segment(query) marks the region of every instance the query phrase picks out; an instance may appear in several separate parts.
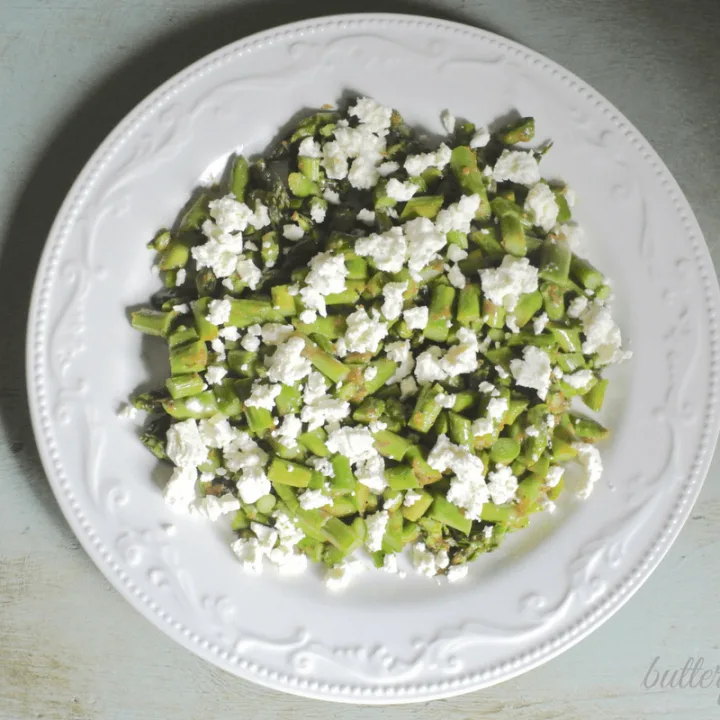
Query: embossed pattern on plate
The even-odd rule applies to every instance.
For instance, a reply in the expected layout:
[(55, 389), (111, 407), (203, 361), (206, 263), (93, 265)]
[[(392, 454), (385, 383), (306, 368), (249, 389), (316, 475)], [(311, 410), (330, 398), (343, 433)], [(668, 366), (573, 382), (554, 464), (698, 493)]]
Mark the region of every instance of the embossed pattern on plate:
[[(176, 76), (140, 104), (103, 143), (75, 183), (55, 222), (38, 271), (28, 334), (28, 379), (35, 432), (48, 476), (71, 526), (104, 574), (148, 619), (192, 651), (239, 676), (288, 692), (344, 702), (412, 702), (467, 692), (516, 676), (565, 650), (606, 620), (647, 578), (677, 534), (701, 486), (717, 434), (718, 369), (717, 282), (697, 224), (675, 181), (644, 139), (605, 99), (565, 70), (525, 48), (483, 31), (438, 20), (390, 15), (362, 15), (317, 19), (259, 34), (214, 53)], [(172, 516), (161, 501), (162, 473), (114, 411), (129, 392), (164, 369), (151, 344), (129, 330), (125, 308), (145, 301), (155, 284), (144, 243), (157, 227), (168, 223), (206, 170), (238, 147), (247, 152), (260, 152), (289, 116), (349, 93), (364, 93), (399, 108), (408, 119), (440, 134), (440, 109), (481, 122), (516, 110), (536, 116), (540, 134), (556, 140), (543, 171), (569, 181), (581, 198), (576, 212), (588, 235), (587, 252), (615, 280), (618, 316), (636, 357), (615, 372), (606, 418), (615, 435), (605, 449), (606, 477), (588, 503), (565, 501), (554, 518), (540, 519), (496, 553), (475, 564), (465, 584), (439, 586), (417, 578), (366, 577), (341, 597), (328, 594), (316, 575), (292, 579), (243, 577), (227, 548), (228, 530)]]

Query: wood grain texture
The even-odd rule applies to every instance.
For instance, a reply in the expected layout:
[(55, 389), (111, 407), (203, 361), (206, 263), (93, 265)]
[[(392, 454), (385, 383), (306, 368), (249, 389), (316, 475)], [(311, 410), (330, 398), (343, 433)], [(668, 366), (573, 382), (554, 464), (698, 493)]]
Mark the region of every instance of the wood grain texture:
[(702, 495), (675, 547), (634, 599), (594, 635), (544, 667), (497, 687), (452, 700), (378, 710), (308, 701), (265, 690), (218, 671), (176, 645), (145, 621), (111, 588), (78, 545), (54, 501), (36, 455), (26, 407), (23, 350), (27, 303), (38, 256), (60, 201), (90, 153), (121, 117), (159, 83), (200, 56), (241, 36), (286, 21), (339, 11), (382, 10), (435, 15), (479, 25), (530, 46), (580, 75), (616, 104), (642, 131), (665, 160), (691, 201), (717, 262), (720, 258), (720, 219), (716, 198), (720, 180), (720, 154), (713, 149), (720, 135), (720, 5), (714, 0), (696, 0), (692, 5), (665, 0), (582, 2), (576, 0), (446, 1), (423, 2), (308, 0), (6, 0), (0, 4), (0, 162), (4, 181), (0, 187), (0, 294), (0, 427), (0, 720), (111, 720), (289, 719), (306, 718), (452, 720), (547, 720), (718, 717), (718, 689), (647, 690), (640, 685), (654, 656), (667, 668), (681, 667), (689, 656), (704, 656), (707, 665), (720, 664), (720, 564), (720, 464), (714, 463)]

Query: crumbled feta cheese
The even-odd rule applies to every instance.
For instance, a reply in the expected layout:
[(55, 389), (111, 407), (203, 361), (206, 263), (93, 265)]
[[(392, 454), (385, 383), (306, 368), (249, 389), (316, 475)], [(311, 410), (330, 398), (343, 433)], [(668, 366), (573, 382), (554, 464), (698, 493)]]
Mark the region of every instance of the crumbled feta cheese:
[(441, 365), (440, 358), (442, 354), (441, 348), (437, 346), (432, 346), (418, 355), (415, 361), (415, 377), (418, 383), (422, 385), (446, 379), (447, 374)]
[(485, 147), (490, 140), (490, 133), (486, 127), (479, 127), (473, 136), (470, 141), (470, 148), (476, 148)]
[(424, 268), (447, 243), (445, 231), (439, 229), (430, 219), (423, 217), (418, 217), (404, 224), (404, 230), (408, 245), (407, 244), (408, 267), (412, 272), (417, 273)]
[(468, 257), (468, 252), (462, 248), (458, 245), (454, 244), (449, 244), (447, 251), (447, 259), (453, 262), (459, 262), (464, 259)]
[(190, 306), (186, 303), (181, 303), (183, 304), (174, 305), (172, 308), (174, 311), (183, 314), (185, 314), (190, 312)]
[(531, 213), (534, 220), (534, 225), (541, 228), (546, 233), (552, 229), (556, 222), (559, 209), (554, 193), (547, 184), (543, 182), (539, 182), (532, 187), (528, 193), (524, 206), (525, 210)]
[(302, 424), (299, 418), (295, 415), (286, 415), (279, 427), (272, 431), (271, 434), (276, 440), (289, 449), (293, 449), (297, 447), (297, 438), (302, 430)]
[(207, 368), (205, 375), (205, 379), (207, 383), (211, 385), (215, 385), (219, 384), (222, 380), (228, 373), (227, 369), (221, 366), (217, 365), (212, 365)]
[(568, 317), (575, 319), (580, 318), (587, 308), (588, 306), (588, 299), (582, 295), (578, 295), (569, 305), (567, 311)]
[(324, 476), (332, 479), (335, 476), (334, 469), (330, 460), (326, 458), (314, 457), (309, 460), (310, 465), (318, 472)]
[(591, 370), (583, 369), (570, 374), (564, 374), (563, 380), (572, 387), (576, 389), (581, 389), (586, 388), (593, 379), (594, 376)]
[(349, 403), (344, 400), (325, 395), (317, 399), (311, 404), (306, 404), (301, 411), (301, 421), (308, 424), (308, 430), (313, 430), (327, 423), (338, 422), (346, 418), (350, 414), (351, 410)]
[(403, 498), (402, 492), (397, 494), (391, 499), (383, 499), (383, 509), (388, 511), (395, 510), (402, 504)]
[(261, 546), (256, 538), (251, 538), (247, 539), (241, 538), (232, 543), (231, 548), (240, 561), (244, 571), (249, 573), (256, 574), (262, 573), (263, 567), (263, 559), (267, 554), (267, 550)]
[(341, 202), (339, 194), (337, 192), (328, 188), (323, 191), (323, 198), (330, 204), (337, 205)]
[(395, 553), (389, 553), (384, 556), (382, 570), (388, 573), (393, 574), (397, 574), (401, 577), (404, 577), (404, 573), (400, 573), (398, 566), (397, 557)]
[(270, 493), (272, 488), (271, 484), (262, 468), (251, 467), (243, 470), (242, 476), (237, 482), (237, 488), (243, 503), (250, 504), (254, 503), (261, 497)]
[(386, 188), (386, 196), (399, 202), (405, 202), (414, 196), (416, 192), (420, 189), (418, 185), (410, 181), (402, 182), (392, 177), (388, 182)]
[(208, 307), (208, 313), (206, 317), (207, 321), (212, 324), (217, 326), (225, 324), (229, 321), (232, 308), (230, 300), (226, 298), (218, 300), (216, 299), (210, 301)]
[(324, 144), (323, 149), (323, 157), (321, 163), (325, 170), (328, 178), (341, 180), (347, 177), (348, 169), (348, 158), (338, 142), (336, 141), (331, 141)]
[(372, 234), (366, 238), (358, 238), (355, 243), (354, 250), (359, 256), (369, 256), (378, 270), (393, 273), (399, 272), (402, 268), (407, 257), (408, 249), (405, 237), (403, 233), (403, 228), (394, 226), (384, 233), (380, 234)]
[(519, 151), (505, 149), (496, 163), (494, 167), (493, 174), (494, 179), (498, 182), (509, 181), (529, 187), (534, 185), (540, 181), (540, 173), (537, 161), (531, 152)]
[(344, 337), (347, 349), (351, 352), (377, 352), (380, 342), (386, 337), (388, 330), (388, 325), (368, 315), (364, 307), (361, 307), (347, 317), (347, 329)]
[(378, 168), (378, 171), (381, 177), (385, 177), (397, 171), (401, 167), (398, 163), (394, 161), (387, 161), (380, 164)]
[(390, 128), (392, 113), (392, 109), (384, 106), (373, 99), (364, 97), (358, 99), (357, 103), (348, 109), (348, 115), (352, 117), (357, 117), (360, 123), (367, 126), (369, 130), (376, 133), (383, 134)]
[(184, 421), (175, 423), (168, 429), (166, 437), (166, 453), (169, 459), (178, 467), (190, 467), (194, 468), (203, 463), (207, 460), (207, 449), (200, 434), (197, 423), (193, 418)]
[(523, 350), (523, 358), (510, 360), (510, 368), (517, 385), (537, 390), (538, 396), (541, 400), (545, 399), (550, 386), (551, 370), (550, 358), (546, 352), (534, 346), (526, 346)]
[(533, 328), (534, 334), (538, 335), (543, 332), (549, 320), (547, 313), (543, 312), (542, 314), (533, 319)]
[(301, 239), (304, 235), (304, 230), (296, 223), (282, 225), (283, 229), (282, 233), (285, 238), (292, 241), (297, 241)]
[(332, 499), (321, 490), (315, 490), (309, 489), (302, 492), (298, 497), (299, 503), (302, 509), (307, 510), (316, 509), (332, 505)]
[(585, 340), (582, 345), (582, 352), (586, 355), (597, 354), (597, 365), (604, 365), (624, 359), (621, 349), (621, 334), (611, 315), (609, 310), (596, 300), (581, 318)]
[(595, 484), (602, 476), (603, 468), (602, 460), (599, 452), (597, 448), (587, 443), (576, 443), (572, 446), (577, 450), (577, 455), (576, 460), (583, 468), (585, 473), (583, 485), (576, 493), (580, 498), (585, 499), (591, 494)]
[(403, 294), (405, 293), (408, 287), (408, 280), (401, 282), (390, 282), (384, 285), (382, 292), (384, 300), (381, 310), (386, 319), (393, 320), (399, 317), (402, 311), (404, 300)]
[(401, 396), (401, 400), (411, 397), (415, 396), (419, 391), (419, 387), (414, 377), (410, 376), (405, 378), (400, 382)]
[(453, 345), (445, 354), (440, 363), (441, 369), (447, 376), (454, 377), (458, 375), (474, 372), (478, 366), (478, 361), (477, 356), (478, 348), (477, 335), (470, 329), (460, 327), (457, 332), (457, 344)]
[(322, 224), (325, 220), (327, 211), (326, 207), (321, 200), (314, 198), (310, 204), (310, 216), (313, 221), (318, 224)]
[(361, 209), (357, 214), (357, 220), (369, 226), (374, 225), (376, 217), (376, 213), (372, 210), (366, 209)]
[(501, 379), (505, 379), (511, 376), (510, 375), (501, 365), (500, 365), (495, 365), (494, 368), (496, 372)]
[(174, 469), (170, 479), (166, 485), (163, 492), (166, 504), (175, 512), (180, 513), (189, 513), (191, 504), (196, 500), (196, 486), (198, 475), (196, 468), (191, 466), (177, 467)]
[(487, 409), (485, 417), (479, 418), (473, 422), (471, 429), (474, 436), (483, 437), (492, 434), (495, 428), (503, 419), (509, 407), (508, 400), (503, 397), (492, 397), (488, 403)]
[(470, 224), (473, 219), (480, 205), (480, 198), (478, 194), (464, 195), (459, 201), (440, 211), (437, 216), (435, 225), (439, 231), (446, 233), (454, 230), (464, 233), (470, 232)]
[(308, 375), (312, 368), (311, 362), (302, 355), (305, 349), (305, 341), (299, 337), (291, 337), (284, 343), (279, 345), (270, 359), (268, 370), (268, 379), (273, 382), (293, 385)]
[(348, 174), (348, 179), (353, 187), (357, 189), (366, 190), (370, 189), (376, 185), (379, 179), (379, 173), (373, 160), (370, 160), (363, 157), (357, 157), (353, 162)]
[(348, 273), (343, 255), (334, 255), (330, 252), (324, 252), (316, 255), (309, 262), (310, 271), (305, 280), (307, 287), (301, 290), (300, 294), (306, 306), (311, 309), (317, 309), (321, 315), (326, 316), (326, 311), (324, 299), (318, 302), (318, 296), (324, 296), (330, 294), (343, 292), (346, 288), (345, 281)]
[(251, 259), (240, 257), (237, 262), (236, 269), (239, 278), (243, 282), (252, 290), (256, 289), (260, 282), (263, 274)]
[(447, 567), (448, 561), (447, 554), (443, 551), (435, 555), (426, 547), (424, 543), (417, 543), (412, 546), (412, 560), (416, 573), (429, 577), (436, 576), (438, 570)]
[(260, 382), (256, 381), (252, 387), (251, 394), (245, 401), (246, 407), (254, 407), (266, 409), (272, 411), (275, 405), (275, 399), (280, 393), (283, 387), (279, 384), (267, 385)]
[(466, 283), (466, 279), (460, 268), (458, 264), (453, 264), (448, 274), (448, 279), (451, 285), (456, 288), (461, 289), (465, 287)]
[(371, 381), (377, 376), (378, 370), (376, 366), (369, 366), (364, 369), (363, 375), (365, 381)]
[(422, 498), (422, 495), (414, 490), (408, 490), (405, 495), (403, 502), (404, 507), (411, 507)]
[(184, 284), (186, 280), (187, 272), (185, 268), (180, 268), (176, 274), (175, 286), (178, 287)]
[(568, 245), (572, 252), (577, 253), (581, 250), (584, 238), (584, 230), (574, 223), (565, 223), (554, 228), (554, 232), (560, 240), (564, 240)]
[(483, 380), (478, 387), (478, 391), (482, 393), (486, 393), (497, 394), (497, 390), (495, 386), (488, 382)]
[(262, 328), (259, 324), (255, 324), (250, 326), (247, 328), (247, 333), (254, 336), (261, 336), (262, 334)]
[(137, 418), (138, 412), (136, 408), (129, 404), (124, 404), (121, 408), (117, 413), (117, 416), (122, 419), (129, 420), (133, 420)]
[(466, 563), (462, 565), (455, 565), (449, 568), (446, 574), (448, 581), (452, 583), (460, 581), (468, 576), (469, 567)]
[(564, 468), (559, 466), (551, 466), (548, 470), (545, 480), (546, 485), (551, 488), (556, 487), (562, 478), (564, 472)]
[(446, 435), (442, 434), (438, 438), (428, 457), (428, 465), (441, 472), (449, 469), (456, 475), (451, 481), (447, 497), (448, 501), (464, 509), (468, 517), (472, 519), (479, 519), (483, 504), (487, 502), (489, 497), (488, 490), (484, 480), (485, 470), (481, 459), (474, 455), (465, 448), (454, 444), (449, 441)]
[(409, 329), (424, 330), (427, 325), (429, 317), (429, 308), (425, 306), (416, 306), (408, 309), (403, 312), (403, 317)]
[(346, 588), (353, 579), (364, 572), (365, 568), (361, 561), (351, 556), (329, 569), (325, 575), (325, 584), (328, 589), (332, 591), (338, 591)]
[(369, 552), (376, 552), (382, 549), (382, 541), (388, 525), (389, 515), (388, 511), (382, 510), (370, 515), (366, 516), (365, 520), (366, 524), (366, 546)]
[(241, 347), (249, 352), (255, 352), (259, 349), (261, 342), (259, 338), (254, 335), (248, 334), (240, 341)]
[(223, 449), (231, 445), (236, 438), (236, 432), (230, 425), (228, 420), (219, 415), (217, 415), (210, 419), (201, 419), (198, 423), (198, 430), (203, 443), (208, 447)]
[(447, 409), (451, 409), (454, 407), (456, 400), (456, 396), (451, 394), (440, 393), (433, 399), (436, 403)]
[(362, 462), (377, 456), (377, 452), (374, 446), (374, 439), (368, 428), (356, 426), (357, 427), (343, 427), (329, 434), (325, 444), (331, 452), (338, 453), (348, 458), (353, 463)]
[(263, 343), (270, 345), (278, 345), (287, 341), (295, 329), (291, 324), (284, 325), (277, 323), (266, 323), (262, 328), (261, 334)]
[(445, 130), (449, 134), (453, 134), (455, 130), (456, 120), (455, 116), (448, 110), (446, 109), (441, 112), (441, 121)]
[(317, 319), (317, 312), (313, 310), (303, 310), (299, 315), (299, 321), (305, 324), (310, 324), (314, 323)]
[(538, 271), (536, 267), (532, 266), (527, 258), (517, 258), (507, 254), (498, 268), (489, 268), (479, 271), (480, 280), (483, 293), (487, 299), (496, 305), (504, 307), (508, 311), (514, 310), (521, 294), (533, 292), (538, 289)]
[(385, 465), (383, 457), (376, 453), (370, 456), (366, 459), (358, 462), (355, 471), (356, 478), (358, 482), (366, 486), (376, 493), (381, 493), (387, 485), (384, 474)]
[(408, 156), (404, 163), (404, 167), (409, 176), (419, 176), (426, 170), (431, 167), (436, 167), (441, 170), (449, 163), (451, 156), (451, 151), (449, 147), (443, 143), (439, 147), (435, 152), (432, 152)]
[(221, 516), (234, 512), (240, 509), (241, 505), (239, 501), (228, 492), (219, 498), (210, 494), (194, 502), (189, 509), (191, 515), (198, 516), (208, 519), (212, 522), (216, 522)]
[(498, 468), (488, 474), (488, 481), (487, 486), (492, 502), (497, 505), (503, 504), (514, 499), (518, 484), (517, 479), (509, 466), (503, 466)]
[(320, 158), (322, 155), (320, 145), (311, 137), (305, 137), (300, 143), (298, 147), (298, 155), (302, 157), (315, 158)]
[(221, 360), (225, 358), (226, 354), (225, 346), (222, 339), (219, 337), (211, 340), (211, 345), (212, 351), (216, 354), (218, 359)]

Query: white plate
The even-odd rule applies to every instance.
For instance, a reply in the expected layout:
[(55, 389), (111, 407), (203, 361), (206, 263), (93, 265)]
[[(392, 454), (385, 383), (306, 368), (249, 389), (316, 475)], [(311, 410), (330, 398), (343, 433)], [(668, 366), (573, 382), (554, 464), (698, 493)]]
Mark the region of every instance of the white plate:
[[(620, 607), (649, 575), (675, 538), (700, 489), (717, 433), (718, 370), (717, 283), (699, 228), (675, 181), (645, 140), (607, 101), (570, 73), (525, 48), (481, 30), (436, 20), (390, 15), (359, 15), (311, 20), (253, 36), (214, 53), (173, 78), (140, 104), (103, 143), (76, 181), (54, 225), (38, 271), (28, 335), (28, 379), (35, 432), (48, 476), (72, 528), (104, 574), (146, 618), (193, 652), (239, 676), (281, 690), (342, 702), (411, 702), (467, 692), (510, 678), (551, 658), (589, 633)], [(516, 110), (536, 116), (539, 138), (552, 137), (556, 145), (543, 165), (544, 173), (565, 178), (578, 192), (577, 216), (587, 231), (590, 257), (615, 280), (618, 318), (636, 356), (616, 371), (606, 418), (615, 434), (604, 450), (605, 478), (587, 503), (568, 499), (555, 516), (536, 520), (497, 552), (476, 562), (464, 584), (441, 586), (422, 578), (399, 579), (371, 572), (342, 595), (330, 595), (315, 574), (287, 581), (268, 572), (260, 578), (243, 575), (227, 546), (229, 532), (193, 519), (178, 519), (164, 506), (159, 489), (165, 473), (138, 442), (131, 426), (115, 417), (118, 406), (139, 383), (164, 376), (163, 344), (144, 339), (128, 327), (126, 308), (146, 301), (157, 285), (144, 244), (159, 226), (170, 223), (200, 178), (232, 151), (260, 152), (292, 114), (349, 94), (364, 93), (398, 109), (411, 122), (441, 133), (439, 111), (445, 109), (482, 123)]]

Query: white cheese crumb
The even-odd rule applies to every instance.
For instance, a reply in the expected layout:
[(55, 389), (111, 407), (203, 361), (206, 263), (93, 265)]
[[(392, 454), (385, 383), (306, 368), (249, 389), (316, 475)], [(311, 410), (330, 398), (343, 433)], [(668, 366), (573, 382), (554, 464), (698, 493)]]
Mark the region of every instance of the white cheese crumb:
[(178, 287), (184, 284), (187, 276), (187, 272), (185, 268), (180, 268), (176, 274), (175, 286)]
[(273, 382), (292, 385), (306, 377), (312, 368), (311, 363), (302, 354), (305, 349), (305, 341), (299, 337), (291, 337), (284, 343), (279, 345), (269, 362), (268, 373), (268, 379)]
[(416, 192), (420, 189), (418, 185), (410, 181), (402, 182), (392, 177), (388, 182), (386, 188), (386, 195), (391, 198), (399, 202), (405, 202), (414, 196)]
[(237, 488), (243, 503), (250, 504), (254, 503), (261, 497), (270, 493), (272, 488), (271, 484), (263, 470), (257, 467), (251, 467), (243, 470), (242, 476), (237, 482)]
[(583, 486), (576, 492), (580, 498), (585, 499), (591, 494), (595, 484), (602, 476), (603, 468), (602, 460), (599, 452), (596, 447), (587, 443), (576, 443), (572, 446), (577, 450), (577, 461), (583, 467), (585, 475)]
[(470, 141), (470, 148), (476, 148), (485, 147), (490, 140), (490, 133), (486, 127), (479, 127), (473, 136)]
[(382, 163), (381, 163), (377, 169), (381, 177), (385, 177), (397, 171), (401, 167), (398, 163), (394, 161), (387, 161)]
[(394, 273), (401, 271), (406, 259), (408, 250), (406, 239), (404, 235), (403, 228), (394, 226), (384, 233), (380, 234), (372, 234), (366, 238), (358, 238), (353, 249), (359, 256), (370, 256), (377, 269), (385, 272)]
[(316, 198), (310, 203), (310, 216), (313, 221), (317, 224), (321, 224), (325, 221), (327, 212), (326, 206), (319, 200)]
[(395, 497), (390, 500), (383, 500), (383, 510), (397, 510), (402, 503), (403, 499), (402, 493), (398, 493)]
[(293, 449), (297, 447), (297, 438), (302, 430), (302, 423), (296, 415), (286, 415), (279, 427), (272, 431), (271, 434), (276, 440), (289, 449)]
[(266, 323), (262, 328), (261, 334), (263, 343), (270, 345), (278, 345), (287, 341), (295, 329), (291, 324), (284, 325), (277, 323)]
[(517, 479), (509, 466), (498, 468), (488, 474), (488, 482), (487, 486), (492, 502), (498, 505), (511, 501), (515, 496), (518, 485)]
[(228, 373), (227, 369), (221, 366), (217, 365), (212, 365), (207, 368), (205, 375), (205, 379), (207, 383), (211, 385), (215, 385), (219, 384), (222, 380)]
[(579, 295), (569, 304), (567, 312), (568, 317), (575, 319), (580, 318), (587, 308), (588, 306), (588, 298), (582, 295)]
[(504, 307), (508, 311), (514, 310), (521, 294), (533, 292), (538, 289), (538, 269), (532, 266), (527, 258), (517, 258), (507, 254), (498, 269), (490, 268), (479, 271), (482, 290), (486, 298), (496, 305)]
[(216, 522), (221, 516), (235, 512), (240, 509), (241, 505), (239, 501), (231, 493), (227, 493), (220, 497), (209, 495), (197, 500), (189, 506), (190, 515), (206, 518), (212, 522)]
[(582, 346), (582, 350), (585, 355), (597, 354), (597, 365), (603, 365), (620, 361), (626, 357), (621, 350), (621, 334), (611, 315), (609, 310), (597, 301), (582, 315), (583, 332), (586, 338)]
[(383, 491), (387, 485), (384, 474), (384, 459), (377, 453), (368, 458), (358, 462), (355, 471), (357, 481), (371, 489), (374, 493), (379, 493)]
[(563, 380), (572, 387), (579, 390), (587, 387), (594, 377), (592, 371), (586, 369), (582, 370), (579, 370), (571, 374), (564, 374)]
[(382, 541), (387, 528), (389, 518), (389, 514), (386, 510), (382, 510), (365, 517), (367, 534), (366, 537), (366, 546), (369, 552), (376, 552), (382, 549)]
[(266, 409), (272, 411), (275, 405), (275, 399), (280, 393), (283, 387), (279, 384), (267, 385), (256, 381), (252, 387), (251, 393), (245, 402), (246, 407), (254, 407)]
[(237, 262), (236, 269), (239, 278), (243, 282), (252, 290), (256, 289), (262, 278), (262, 273), (260, 270), (251, 259), (240, 257)]
[(189, 513), (191, 504), (196, 500), (196, 486), (198, 475), (196, 468), (191, 466), (176, 467), (171, 476), (163, 491), (164, 498), (166, 503), (174, 512), (181, 513)]
[(409, 329), (424, 330), (427, 325), (429, 317), (429, 308), (425, 306), (416, 306), (408, 309), (403, 312), (403, 317)]
[(363, 208), (358, 212), (356, 216), (357, 220), (369, 226), (374, 225), (376, 218), (375, 211)]
[(468, 252), (456, 244), (449, 244), (447, 251), (447, 257), (449, 261), (455, 262), (459, 262), (464, 259), (468, 257)]
[(256, 336), (249, 334), (247, 334), (240, 342), (242, 348), (249, 352), (256, 352), (259, 348), (261, 343), (260, 339)]
[(332, 504), (332, 499), (321, 490), (313, 490), (309, 489), (301, 493), (298, 497), (300, 506), (305, 510), (310, 510), (333, 505)]
[(543, 332), (549, 320), (547, 313), (542, 312), (542, 314), (533, 319), (533, 328), (534, 334), (539, 335)]
[(287, 239), (293, 241), (297, 241), (301, 239), (304, 235), (304, 230), (297, 224), (285, 224), (283, 227), (283, 236)]
[(451, 409), (454, 407), (456, 400), (456, 396), (451, 394), (440, 393), (433, 399), (436, 403), (447, 409)]
[(545, 399), (550, 386), (551, 368), (550, 358), (546, 352), (534, 346), (526, 346), (523, 350), (523, 359), (513, 359), (510, 363), (510, 368), (517, 385), (537, 390), (538, 396), (541, 400)]
[(415, 360), (415, 378), (420, 385), (423, 385), (446, 379), (447, 374), (441, 365), (440, 358), (442, 354), (441, 348), (437, 346), (433, 346), (419, 354)]
[(408, 287), (408, 280), (401, 282), (390, 282), (385, 284), (382, 291), (384, 300), (381, 311), (387, 320), (393, 320), (399, 317), (402, 311), (404, 300), (403, 295)]
[(459, 328), (457, 332), (457, 344), (453, 345), (445, 354), (440, 363), (441, 368), (446, 375), (452, 377), (459, 375), (470, 373), (476, 370), (478, 366), (478, 361), (477, 357), (478, 347), (477, 335), (471, 330), (467, 328)]
[(440, 211), (437, 216), (435, 225), (439, 231), (446, 233), (453, 230), (465, 233), (470, 232), (470, 224), (473, 219), (480, 205), (480, 197), (476, 194), (464, 195), (459, 201)]
[(545, 483), (548, 487), (552, 488), (557, 486), (561, 479), (564, 473), (564, 468), (559, 466), (551, 466), (546, 474)]
[(532, 187), (528, 193), (524, 206), (525, 210), (530, 212), (534, 220), (534, 225), (538, 226), (546, 233), (552, 229), (556, 222), (559, 210), (557, 202), (554, 193), (546, 183), (540, 182)]
[(537, 161), (531, 152), (517, 151), (505, 149), (496, 163), (493, 170), (493, 177), (498, 182), (508, 181), (531, 187), (540, 181), (540, 173)]
[(432, 152), (408, 156), (404, 163), (404, 167), (409, 176), (416, 176), (420, 175), (426, 170), (431, 167), (436, 167), (441, 170), (449, 163), (451, 156), (451, 151), (449, 147), (443, 143), (439, 147), (435, 152)]
[(340, 197), (338, 193), (328, 188), (324, 190), (323, 194), (323, 198), (330, 204), (337, 205), (341, 203)]
[(320, 158), (322, 154), (320, 146), (312, 137), (305, 137), (300, 143), (298, 147), (298, 155), (303, 157), (316, 158)]
[(448, 273), (448, 279), (451, 285), (456, 288), (461, 289), (465, 287), (466, 283), (466, 279), (460, 268), (458, 264), (454, 264)]
[(208, 313), (206, 317), (207, 321), (212, 324), (217, 326), (225, 324), (229, 321), (232, 308), (230, 300), (226, 298), (219, 300), (215, 299), (210, 301), (208, 307)]
[(373, 366), (369, 366), (364, 369), (363, 376), (366, 381), (371, 381), (376, 377), (378, 372), (377, 367)]
[(171, 308), (176, 312), (184, 314), (190, 312), (190, 308), (188, 304), (187, 303), (183, 303), (181, 304), (175, 305)]
[(344, 337), (347, 349), (351, 352), (377, 352), (380, 342), (386, 337), (388, 330), (387, 324), (370, 317), (364, 307), (361, 307), (347, 317), (347, 329)]
[(577, 253), (582, 249), (584, 238), (584, 230), (574, 223), (565, 223), (554, 228), (554, 233), (562, 240), (566, 241), (572, 252)]
[(196, 420), (189, 419), (184, 421), (173, 424), (169, 429), (166, 436), (166, 453), (169, 459), (178, 467), (190, 467), (194, 468), (203, 463), (207, 460), (207, 449), (200, 434)]
[(415, 396), (419, 391), (419, 387), (415, 379), (411, 376), (405, 378), (400, 382), (401, 396), (401, 400), (411, 397)]
[(411, 507), (422, 498), (421, 494), (411, 489), (406, 492), (403, 502), (404, 507)]

